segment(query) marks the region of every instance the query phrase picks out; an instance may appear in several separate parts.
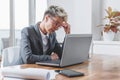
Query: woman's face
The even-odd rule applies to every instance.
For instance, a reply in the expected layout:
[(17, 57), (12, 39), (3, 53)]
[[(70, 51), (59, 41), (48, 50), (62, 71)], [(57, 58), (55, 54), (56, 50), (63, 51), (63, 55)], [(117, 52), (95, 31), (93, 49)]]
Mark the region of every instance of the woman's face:
[(61, 27), (63, 22), (61, 18), (57, 17), (53, 17), (47, 16), (46, 18), (45, 29), (47, 33), (51, 33), (56, 31), (57, 30)]

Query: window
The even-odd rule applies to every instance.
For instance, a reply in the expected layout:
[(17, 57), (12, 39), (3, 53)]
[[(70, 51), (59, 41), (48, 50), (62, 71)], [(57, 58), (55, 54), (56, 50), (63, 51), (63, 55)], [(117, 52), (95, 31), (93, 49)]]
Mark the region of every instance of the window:
[[(29, 26), (29, 24), (33, 23), (34, 25), (35, 21), (35, 20), (29, 21), (32, 19), (36, 19), (36, 21), (36, 22), (42, 20), (44, 12), (47, 6), (47, 0), (1, 0), (0, 3), (0, 12), (1, 10), (0, 17), (0, 53), (2, 50), (3, 48), (4, 50), (3, 45), (7, 45), (6, 46), (5, 48), (10, 46), (19, 45), (20, 43), (21, 35), (21, 31), (24, 27)], [(5, 41), (6, 41), (7, 38), (7, 41), (8, 42), (2, 42), (2, 39), (5, 38)], [(33, 12), (32, 14), (30, 13)], [(13, 45), (10, 45), (11, 44)]]
[[(0, 12), (0, 55), (3, 47), (6, 47), (9, 44), (7, 43), (8, 41), (7, 40), (8, 40), (8, 37), (9, 37), (9, 29), (10, 29), (10, 14), (9, 14), (10, 13), (10, 0), (0, 0), (0, 10), (1, 12)], [(3, 45), (4, 42), (4, 45)], [(6, 40), (7, 39), (7, 40)], [(6, 42), (7, 41), (7, 42)]]
[(9, 5), (10, 7), (9, 2), (11, 0), (1, 0), (0, 3), (0, 12), (1, 10), (0, 15), (0, 29), (9, 29), (9, 23), (10, 25), (9, 21), (10, 23), (10, 18), (9, 14), (10, 10)]
[(28, 12), (28, 0), (15, 0), (15, 29), (17, 30), (18, 29), (22, 29), (24, 27), (28, 26), (28, 15), (29, 17)]

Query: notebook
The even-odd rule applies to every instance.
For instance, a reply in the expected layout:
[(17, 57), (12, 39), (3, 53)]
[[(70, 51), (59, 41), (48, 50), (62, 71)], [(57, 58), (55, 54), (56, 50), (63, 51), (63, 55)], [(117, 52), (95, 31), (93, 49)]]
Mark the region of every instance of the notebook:
[(36, 62), (36, 64), (43, 65), (52, 66), (63, 67), (72, 65), (76, 64), (81, 63), (89, 59), (89, 51), (92, 39), (92, 35), (90, 34), (67, 34), (65, 37), (63, 48), (61, 60), (54, 61), (50, 61)]

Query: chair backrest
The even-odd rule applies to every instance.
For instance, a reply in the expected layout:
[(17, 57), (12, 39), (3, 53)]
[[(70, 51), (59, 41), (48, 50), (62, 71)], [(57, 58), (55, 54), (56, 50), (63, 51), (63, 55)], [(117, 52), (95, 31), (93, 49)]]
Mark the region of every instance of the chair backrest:
[(1, 38), (2, 45), (2, 49), (8, 48), (9, 46), (9, 38)]
[(18, 46), (13, 46), (15, 47), (10, 47), (3, 49), (2, 54), (2, 56), (1, 67), (10, 66), (20, 64), (19, 60), (20, 62), (20, 54), (19, 50), (20, 52), (20, 47)]

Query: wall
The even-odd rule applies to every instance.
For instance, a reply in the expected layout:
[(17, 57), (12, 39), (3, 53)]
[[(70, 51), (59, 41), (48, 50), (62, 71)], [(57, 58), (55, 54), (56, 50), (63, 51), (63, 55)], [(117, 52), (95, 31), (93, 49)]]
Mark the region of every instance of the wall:
[(119, 10), (120, 12), (120, 6), (119, 2), (120, 2), (119, 0), (105, 0), (103, 4), (105, 4), (105, 8), (108, 8), (106, 7), (110, 6), (114, 9), (112, 10)]
[(103, 6), (102, 2), (103, 4), (102, 0), (92, 0), (92, 27), (93, 39), (96, 40), (101, 40), (102, 36), (101, 38), (101, 30), (102, 32), (101, 27), (97, 27), (97, 25), (101, 24), (103, 19), (102, 17), (103, 15), (102, 14)]
[[(86, 34), (84, 33), (88, 34), (92, 34), (91, 21), (92, 23), (91, 18), (92, 8), (91, 4), (92, 6), (91, 0), (81, 0), (83, 1), (79, 0), (48, 0), (48, 6), (52, 5), (56, 5), (60, 6), (64, 8), (68, 14), (68, 21), (71, 26), (71, 33), (76, 34)], [(59, 37), (58, 38), (60, 41), (63, 40), (63, 35), (65, 35), (63, 29), (59, 29), (61, 30), (57, 31)]]

